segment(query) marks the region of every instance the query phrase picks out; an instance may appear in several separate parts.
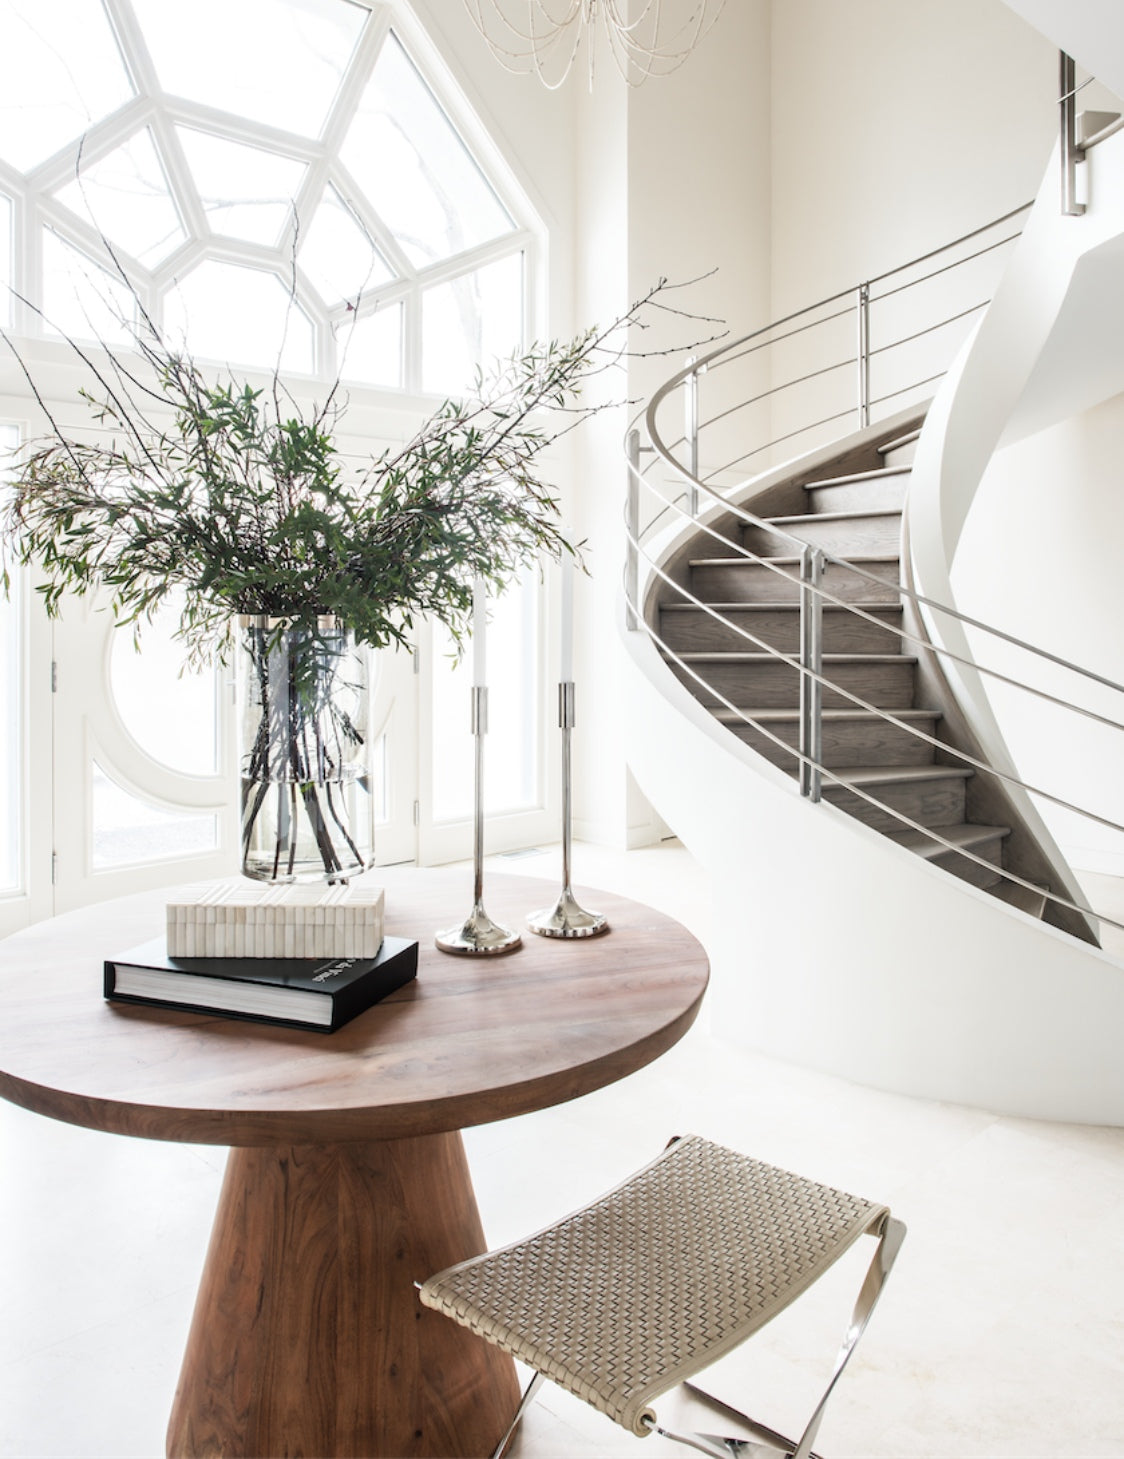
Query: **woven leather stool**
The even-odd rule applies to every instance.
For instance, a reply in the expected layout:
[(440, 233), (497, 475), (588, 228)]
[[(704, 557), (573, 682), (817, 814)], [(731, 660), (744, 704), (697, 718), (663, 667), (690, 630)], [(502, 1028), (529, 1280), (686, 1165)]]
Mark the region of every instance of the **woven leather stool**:
[[(905, 1228), (885, 1207), (816, 1183), (693, 1136), (674, 1140), (661, 1156), (603, 1197), (530, 1238), (449, 1268), (421, 1285), (420, 1299), (513, 1355), (536, 1373), (493, 1459), (499, 1459), (543, 1378), (549, 1378), (639, 1436), (655, 1431), (720, 1459), (756, 1452), (760, 1442), (800, 1459), (814, 1459), (811, 1448), (828, 1399), (867, 1322), (904, 1237)], [(677, 1433), (660, 1426), (650, 1405), (657, 1397), (728, 1353), (791, 1303), (865, 1233), (878, 1243), (826, 1390), (798, 1443), (714, 1400), (709, 1400), (750, 1427), (754, 1441)]]

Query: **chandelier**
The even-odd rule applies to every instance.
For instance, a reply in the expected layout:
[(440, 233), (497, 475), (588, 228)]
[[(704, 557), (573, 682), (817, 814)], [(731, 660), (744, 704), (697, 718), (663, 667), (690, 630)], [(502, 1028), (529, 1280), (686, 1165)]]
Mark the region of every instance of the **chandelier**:
[(628, 85), (639, 85), (650, 76), (669, 74), (681, 65), (718, 18), (726, 0), (613, 0), (464, 0), (471, 17), (497, 59), (510, 73), (534, 73), (548, 89), (555, 90), (565, 82), (585, 41), (590, 86), (593, 79), (596, 24), (600, 20), (616, 67)]

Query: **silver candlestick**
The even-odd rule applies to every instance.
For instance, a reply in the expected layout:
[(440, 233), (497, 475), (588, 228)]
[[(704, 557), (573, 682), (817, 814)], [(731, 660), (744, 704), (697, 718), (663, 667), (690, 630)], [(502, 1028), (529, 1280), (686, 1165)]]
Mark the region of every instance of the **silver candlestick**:
[(532, 914), (527, 919), (528, 928), (539, 935), (560, 938), (578, 938), (592, 936), (607, 930), (609, 924), (604, 914), (584, 910), (575, 900), (571, 886), (572, 791), (571, 733), (575, 723), (575, 686), (572, 680), (559, 683), (559, 723), (562, 733), (562, 890), (554, 906)]
[(475, 685), (472, 690), (472, 731), (475, 741), (474, 870), (474, 902), (470, 916), (461, 924), (435, 935), (437, 949), (447, 953), (465, 955), (495, 955), (513, 950), (521, 945), (521, 934), (493, 921), (486, 912), (482, 902), (484, 838), (483, 785), (483, 742), (487, 727), (487, 688)]

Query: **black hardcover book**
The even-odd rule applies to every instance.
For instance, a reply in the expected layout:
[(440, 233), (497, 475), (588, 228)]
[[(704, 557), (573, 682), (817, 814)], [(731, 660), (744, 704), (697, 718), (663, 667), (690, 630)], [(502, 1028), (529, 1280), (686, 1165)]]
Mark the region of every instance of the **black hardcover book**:
[(104, 992), (107, 1000), (220, 1014), (331, 1032), (416, 976), (418, 942), (387, 936), (376, 958), (280, 959), (168, 957), (165, 938), (156, 939), (104, 963)]

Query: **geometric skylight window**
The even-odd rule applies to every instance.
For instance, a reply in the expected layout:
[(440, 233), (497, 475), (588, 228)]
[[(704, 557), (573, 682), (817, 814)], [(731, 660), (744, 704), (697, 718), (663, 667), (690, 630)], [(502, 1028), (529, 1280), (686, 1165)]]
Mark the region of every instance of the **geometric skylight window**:
[(392, 34), (384, 45), (340, 152), (341, 158), (412, 263), (421, 267), (511, 231), (512, 220), (397, 39)]
[(295, 159), (189, 127), (175, 129), (211, 231), (220, 235), (275, 247), (292, 213), (292, 201), (300, 188), (307, 166)]
[(1, 231), (14, 218), (11, 279), (13, 328), (121, 346), (130, 338), (121, 321), (145, 316), (199, 360), (267, 373), (275, 370), (380, 389), (460, 393), (492, 352), (508, 354), (526, 344), (527, 302), (536, 295), (536, 237), (531, 209), (422, 38), (403, 0), (0, 0), (6, 88), (0, 111)]
[(337, 191), (329, 186), (316, 209), (309, 229), (299, 245), (298, 262), (324, 301), (334, 303), (345, 299), (354, 300), (362, 293), (393, 278), (393, 274)]
[(403, 306), (399, 304), (385, 304), (375, 312), (359, 317), (354, 315), (336, 327), (338, 366), (342, 380), (368, 383), (390, 389), (400, 388), (402, 378), (402, 322)]
[(522, 258), (517, 253), (428, 289), (423, 296), (423, 389), (434, 394), (452, 394), (480, 367), (498, 357), (511, 356), (522, 336)]
[(166, 299), (164, 325), (169, 342), (185, 340), (191, 353), (220, 362), (243, 366), (263, 362), (307, 375), (313, 371), (313, 347), (310, 320), (291, 299), (289, 291), (278, 274), (215, 260), (206, 260), (180, 280)]
[(319, 135), (368, 13), (364, 7), (344, 0), (193, 0), (133, 0), (163, 92), (310, 138)]
[(5, 0), (0, 7), (0, 55), (4, 56), (3, 104), (0, 108), (0, 157), (22, 171), (28, 171), (128, 101), (135, 94), (110, 23), (101, 5), (87, 0)]
[(50, 228), (43, 230), (43, 302), (44, 324), (46, 333), (99, 341), (116, 347), (130, 343), (129, 323), (136, 321), (133, 297), (118, 276), (95, 263), (83, 252), (60, 237)]
[(80, 176), (56, 192), (57, 198), (114, 245), (150, 268), (164, 259), (187, 238), (149, 130), (145, 128), (127, 140), (122, 146), (91, 164), (82, 167)]

